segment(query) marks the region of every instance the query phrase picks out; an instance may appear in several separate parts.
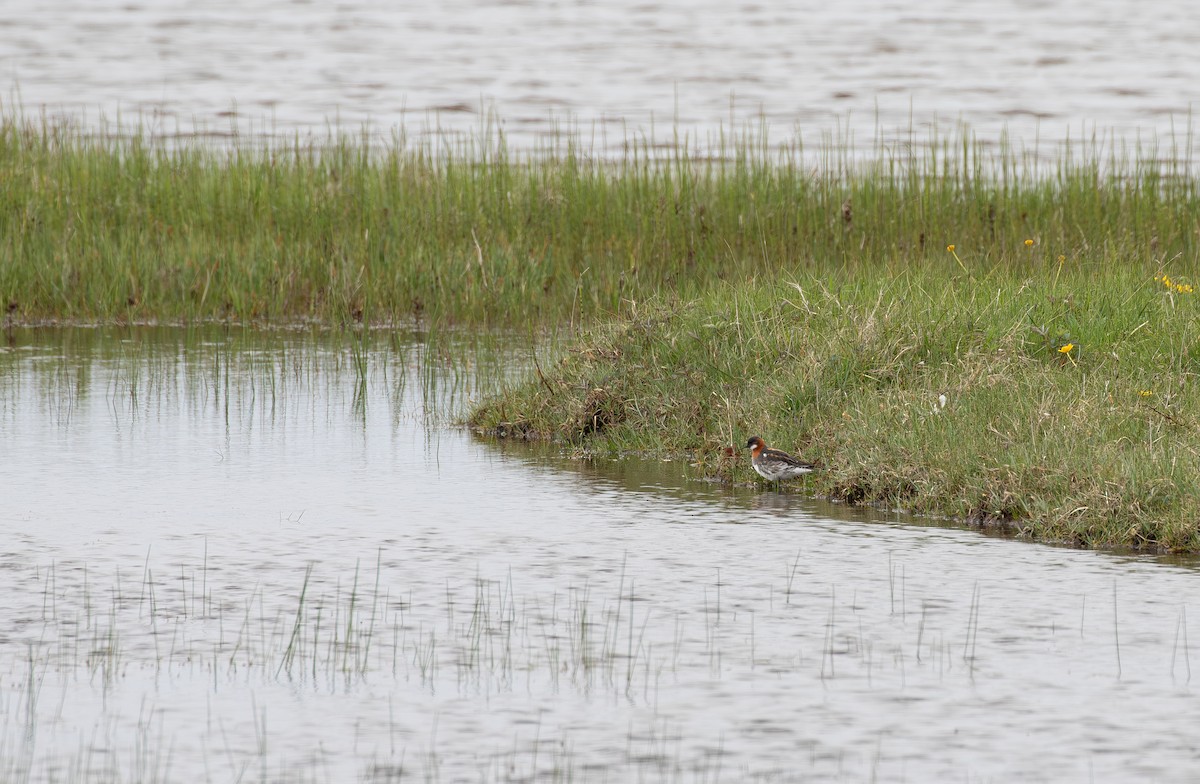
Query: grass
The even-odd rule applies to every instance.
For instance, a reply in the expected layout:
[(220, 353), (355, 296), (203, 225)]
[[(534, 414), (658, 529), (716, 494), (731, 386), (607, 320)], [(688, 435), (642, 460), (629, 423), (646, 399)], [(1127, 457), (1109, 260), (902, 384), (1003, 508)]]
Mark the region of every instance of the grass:
[[(795, 770), (799, 763), (819, 773), (873, 768), (874, 733), (847, 740), (815, 728), (781, 753), (772, 735), (822, 706), (802, 704), (807, 694), (854, 692), (871, 708), (914, 690), (955, 710), (955, 696), (1012, 669), (1011, 629), (1034, 629), (1035, 684), (1056, 673), (1100, 694), (1120, 689), (1116, 583), (1077, 558), (1040, 560), (988, 578), (981, 585), (971, 568), (932, 562), (925, 542), (893, 552), (860, 548), (848, 570), (818, 544), (845, 539), (829, 529), (813, 538), (803, 527), (783, 526), (759, 540), (760, 562), (714, 568), (705, 553), (658, 568), (665, 550), (622, 555), (620, 535), (596, 544), (585, 565), (548, 574), (501, 562), (465, 566), (455, 549), (417, 553), (403, 540), (357, 558), (350, 550), (323, 554), (318, 562), (266, 556), (252, 561), (216, 537), (169, 556), (151, 550), (133, 560), (114, 550), (102, 567), (74, 557), (42, 562), (35, 554), (11, 569), (16, 590), (0, 655), (8, 696), (0, 705), (0, 774), (5, 781), (400, 780), (715, 780), (709, 765), (728, 766), (740, 781), (751, 771)], [(1190, 671), (1185, 612), (1166, 587), (1145, 596), (1122, 585), (1125, 670), (1149, 682), (1141, 706), (1181, 688), (1173, 677)], [(1026, 593), (1041, 579), (1053, 601), (1027, 610)], [(769, 737), (736, 731), (746, 722), (778, 728)], [(914, 760), (890, 750), (889, 765), (912, 767)], [(780, 693), (802, 705), (780, 714)], [(1007, 556), (994, 551), (981, 561), (1001, 564)], [(1136, 750), (1114, 747), (1135, 765)], [(918, 751), (938, 742), (920, 735)], [(727, 737), (727, 755), (711, 753)], [(937, 550), (964, 548), (945, 539)]]
[[(65, 428), (88, 419), (92, 398), (99, 394), (119, 420), (132, 421), (156, 411), (185, 408), (198, 418), (206, 406), (217, 406), (229, 421), (249, 425), (259, 418), (274, 422), (291, 416), (308, 417), (313, 394), (332, 401), (347, 401), (354, 421), (365, 422), (370, 398), (390, 409), (393, 422), (412, 420), (431, 428), (457, 423), (468, 406), (518, 377), (529, 361), (530, 344), (482, 330), (426, 329), (329, 329), (312, 325), (295, 328), (268, 329), (212, 324), (184, 326), (9, 327), (0, 346), (0, 410), (21, 405), (25, 394), (39, 401), (39, 411), (48, 421)], [(538, 337), (545, 352), (553, 349), (555, 336), (548, 332)]]
[[(85, 553), (57, 533), (60, 506), (10, 515), (36, 523), (14, 537), (0, 663), (9, 698), (0, 702), (0, 780), (436, 780), (601, 780), (776, 779), (806, 764), (817, 778), (944, 764), (935, 732), (898, 751), (880, 748), (877, 727), (848, 740), (838, 731), (844, 710), (825, 721), (822, 694), (838, 691), (865, 699), (864, 722), (906, 692), (953, 706), (981, 680), (1014, 671), (1081, 678), (1101, 691), (1121, 688), (1121, 667), (1169, 699), (1190, 667), (1185, 607), (1171, 602), (1188, 575), (1133, 566), (1115, 574), (1106, 559), (1038, 558), (1004, 574), (1013, 553), (966, 543), (947, 533), (851, 526), (894, 547), (864, 547), (840, 522), (808, 521), (744, 495), (714, 516), (676, 498), (650, 498), (650, 515), (632, 526), (621, 509), (606, 509), (617, 485), (587, 481), (580, 507), (578, 481), (560, 482), (545, 465), (530, 478), (568, 501), (557, 515), (529, 514), (517, 498), (509, 524), (463, 531), (451, 499), (447, 518), (423, 514), (420, 488), (438, 467), (410, 473), (403, 455), (386, 483), (408, 483), (398, 506), (369, 500), (334, 511), (328, 526), (238, 504), (206, 521), (187, 508), (101, 493), (96, 514), (67, 527), (92, 530)], [(9, 423), (33, 421), (101, 413), (101, 431), (138, 450), (142, 433), (170, 432), (175, 408), (225, 425), (191, 428), (179, 446), (215, 468), (222, 433), (239, 440), (285, 437), (309, 444), (322, 428), (350, 428), (378, 441), (399, 416), (419, 416), (411, 388), (467, 395), (475, 388), (459, 378), (504, 372), (487, 366), (512, 355), (482, 338), (467, 351), (449, 341), (406, 344), (389, 331), (254, 330), (205, 325), (192, 328), (12, 329), (0, 354), (0, 384)], [(839, 305), (877, 327), (856, 334), (865, 347), (897, 345), (905, 333), (899, 307), (881, 309), (867, 282), (846, 278), (813, 289), (767, 284), (711, 292), (737, 319), (696, 321), (742, 353), (740, 362), (787, 365), (807, 353), (804, 329), (773, 358), (770, 342), (798, 325), (836, 319)], [(1045, 310), (1027, 352), (1053, 374), (1088, 367), (1092, 334), (1065, 321), (1072, 311)], [(690, 358), (678, 327), (707, 300), (683, 306), (668, 302), (604, 330), (641, 336), (647, 367), (655, 340), (676, 338), (677, 360)], [(1185, 319), (1190, 296), (1128, 276), (1147, 317)], [(1043, 278), (1065, 292), (1087, 276), (1049, 261)], [(101, 524), (113, 504), (153, 523), (152, 529)], [(356, 389), (367, 382), (374, 419), (358, 424)], [(969, 348), (934, 329), (944, 363)], [(984, 285), (964, 277), (943, 281), (944, 291), (965, 296)], [(547, 387), (562, 389), (565, 366), (542, 362)], [(1076, 343), (1074, 362), (1057, 360), (1058, 329)], [(572, 506), (597, 510), (583, 541)], [(766, 436), (791, 436), (795, 419), (779, 417)], [(978, 296), (978, 318), (989, 324), (1003, 314)], [(1010, 645), (1013, 622), (1034, 643), (1019, 650)], [(811, 728), (780, 747), (779, 736), (808, 719)], [(235, 446), (230, 470), (256, 469)], [(78, 428), (45, 427), (54, 444)], [(966, 562), (939, 563), (938, 552), (964, 553)], [(1049, 598), (1030, 608), (1032, 586)], [(1113, 744), (1129, 765), (1142, 758)], [(1136, 737), (1126, 726), (1115, 726), (1114, 737)], [(1071, 710), (1046, 725), (1071, 724)], [(981, 563), (1000, 572), (977, 577)]]
[[(569, 133), (529, 153), (516, 153), (486, 127), (475, 140), (412, 142), (399, 133), (382, 149), (350, 135), (233, 147), (157, 143), (138, 134), (97, 138), (11, 113), (0, 120), (0, 293), (8, 325), (43, 321), (292, 323), (465, 325), (535, 335), (564, 326), (593, 325), (578, 350), (557, 368), (536, 363), (529, 381), (475, 411), (475, 426), (500, 435), (549, 435), (605, 452), (687, 453), (729, 475), (718, 455), (754, 431), (827, 465), (806, 487), (847, 501), (880, 503), (1011, 527), (1028, 535), (1083, 544), (1198, 550), (1196, 472), (1194, 276), (1200, 241), (1200, 193), (1184, 152), (1085, 140), (1042, 151), (979, 143), (967, 132), (878, 147), (860, 159), (830, 141), (810, 150), (798, 139), (776, 144), (754, 129), (699, 144), (686, 139), (666, 150), (632, 139), (620, 157), (598, 158)], [(347, 370), (365, 376), (360, 351)]]
[[(14, 698), (0, 706), (0, 747), (8, 751), (0, 768), (6, 780), (35, 778), (54, 767), (63, 781), (94, 781), (98, 765), (112, 778), (168, 782), (176, 744), (185, 770), (228, 767), (241, 776), (258, 766), (295, 765), (290, 780), (326, 780), (289, 743), (267, 744), (267, 712), (294, 710), (294, 689), (335, 709), (347, 695), (378, 710), (383, 701), (390, 726), (371, 725), (374, 742), (353, 746), (358, 755), (340, 762), (378, 773), (378, 780), (405, 780), (401, 773), (440, 768), (438, 753), (458, 765), (474, 760), (480, 780), (511, 780), (515, 762), (538, 770), (579, 764), (567, 743), (554, 738), (552, 725), (543, 744), (500, 728), (483, 743), (475, 726), (466, 745), (452, 726), (439, 751), (430, 731), (430, 759), (423, 761), (406, 747), (417, 743), (410, 728), (424, 699), (503, 701), (506, 695), (554, 700), (564, 694), (641, 705), (657, 725), (656, 699), (681, 672), (708, 672), (707, 660), (723, 655), (725, 669), (755, 667), (754, 648), (745, 646), (745, 628), (754, 615), (675, 612), (647, 631), (651, 615), (641, 604), (661, 602), (670, 610), (681, 597), (641, 596), (622, 569), (616, 583), (553, 584), (550, 595), (521, 595), (508, 577), (447, 574), (443, 585), (403, 583), (412, 575), (403, 552), (356, 563), (351, 574), (297, 563), (271, 570), (261, 583), (228, 583), (217, 576), (230, 566), (221, 555), (210, 558), (206, 539), (203, 560), (156, 570), (149, 553), (132, 577), (118, 568), (110, 584), (77, 563), (27, 567), (41, 584), (40, 611), (26, 621), (39, 632), (29, 643), (0, 645), (0, 670), (13, 684)], [(163, 737), (164, 721), (141, 718), (160, 696), (198, 687), (215, 695), (251, 688), (261, 694), (253, 739), (226, 735), (224, 723), (198, 712), (185, 719), (188, 736), (218, 736), (206, 746)], [(74, 717), (42, 693), (64, 689), (84, 698), (98, 688), (121, 710), (123, 693), (146, 689), (136, 726), (103, 748), (55, 749), (46, 740)], [(610, 736), (634, 748), (625, 754), (587, 754), (601, 771), (646, 767), (645, 736), (625, 737), (633, 728), (621, 726)], [(760, 589), (762, 634), (795, 634), (799, 607), (777, 605)], [(787, 654), (761, 651), (759, 660), (801, 673), (810, 663)], [(40, 745), (18, 743), (35, 725), (44, 730)], [(677, 753), (658, 762), (669, 770), (701, 761), (680, 760)], [(852, 662), (869, 662), (871, 652), (859, 644)], [(381, 682), (403, 699), (374, 694)], [(328, 742), (335, 748), (344, 740), (334, 735)]]
[[(689, 454), (710, 471), (737, 480), (752, 479), (744, 452), (729, 454), (752, 434), (825, 466), (802, 485), (811, 492), (855, 503), (876, 503), (1002, 527), (1031, 537), (1084, 545), (1193, 551), (1200, 548), (1200, 429), (1196, 417), (1200, 302), (1182, 281), (1167, 287), (1152, 266), (1057, 259), (1057, 249), (1032, 246), (1029, 276), (995, 268), (967, 275), (914, 269), (886, 275), (802, 274), (719, 287), (685, 304), (671, 299), (592, 330), (550, 371), (475, 409), (471, 423), (483, 432), (561, 439), (600, 453)], [(962, 257), (968, 270), (979, 264), (973, 256)]]
[(969, 249), (978, 268), (1030, 266), (1022, 240), (1028, 236), (1075, 259), (1139, 264), (1196, 256), (1200, 200), (1177, 150), (1125, 149), (1093, 139), (1056, 148), (1049, 156), (979, 143), (967, 132), (876, 147), (874, 156), (858, 159), (829, 140), (810, 150), (798, 138), (775, 144), (758, 128), (701, 143), (686, 139), (665, 151), (647, 141), (629, 140), (621, 157), (596, 158), (577, 137), (566, 133), (539, 150), (518, 154), (486, 128), (473, 140), (412, 142), (400, 132), (383, 149), (351, 134), (224, 147), (183, 140), (165, 144), (140, 134), (93, 136), (10, 111), (0, 119), (0, 304), (15, 324), (54, 320), (121, 322), (218, 320), (248, 322), (396, 323), (410, 320), (508, 326), (557, 325), (634, 312), (640, 303), (668, 291), (691, 298), (718, 282), (780, 273), (851, 271), (874, 276), (922, 266), (948, 270), (947, 242)]

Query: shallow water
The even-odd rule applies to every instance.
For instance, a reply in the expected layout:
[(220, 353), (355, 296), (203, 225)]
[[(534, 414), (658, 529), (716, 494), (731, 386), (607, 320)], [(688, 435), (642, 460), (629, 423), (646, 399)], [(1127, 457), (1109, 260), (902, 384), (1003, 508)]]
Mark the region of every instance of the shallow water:
[(1136, 1), (1038, 3), (1010, 0), (984, 4), (929, 0), (918, 5), (885, 0), (850, 3), (727, 3), (714, 0), (537, 0), (432, 2), (245, 0), (187, 4), (166, 0), (51, 0), (8, 7), (0, 26), (5, 91), (31, 111), (72, 117), (87, 127), (141, 121), (151, 133), (225, 135), (322, 131), (333, 122), (352, 132), (366, 122), (383, 135), (400, 125), (411, 134), (475, 133), (488, 112), (498, 112), (510, 144), (526, 149), (574, 121), (597, 151), (619, 152), (624, 141), (648, 136), (670, 144), (676, 128), (703, 141), (720, 129), (764, 119), (780, 142), (797, 128), (811, 147), (826, 133), (852, 133), (851, 146), (871, 147), (878, 127), (886, 133), (965, 121), (985, 140), (997, 141), (1004, 130), (1030, 146), (1100, 132), (1142, 142), (1184, 140), (1190, 109), (1199, 96), (1193, 63), (1200, 36), (1192, 4), (1178, 0), (1156, 3), (1151, 11)]
[(0, 354), (1, 522), (8, 538), (0, 569), (0, 779), (40, 781), (464, 781), (1192, 780), (1198, 757), (1192, 731), (1200, 716), (1192, 679), (1187, 622), (1200, 598), (1200, 574), (1187, 563), (1047, 547), (708, 482), (683, 463), (577, 461), (556, 451), (482, 442), (450, 424), (450, 414), (525, 364), (496, 337), (397, 335), (348, 336), (317, 332), (110, 330), (14, 330)]

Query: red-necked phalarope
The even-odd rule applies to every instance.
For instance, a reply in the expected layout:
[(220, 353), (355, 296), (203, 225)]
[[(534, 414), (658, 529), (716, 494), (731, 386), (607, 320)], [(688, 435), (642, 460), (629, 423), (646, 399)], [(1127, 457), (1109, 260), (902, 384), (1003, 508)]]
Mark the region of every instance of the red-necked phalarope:
[(748, 440), (746, 447), (752, 449), (752, 466), (757, 473), (769, 481), (776, 482), (786, 479), (798, 478), (815, 470), (816, 465), (799, 460), (780, 450), (767, 447), (762, 438), (758, 436), (753, 436)]

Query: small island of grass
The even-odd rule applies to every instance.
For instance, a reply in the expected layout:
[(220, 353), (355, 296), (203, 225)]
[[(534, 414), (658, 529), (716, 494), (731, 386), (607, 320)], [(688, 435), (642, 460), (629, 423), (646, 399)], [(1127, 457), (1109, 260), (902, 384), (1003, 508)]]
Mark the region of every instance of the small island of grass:
[[(596, 453), (682, 455), (733, 481), (751, 481), (747, 461), (725, 453), (752, 434), (824, 467), (802, 486), (813, 494), (946, 516), (1079, 545), (1200, 551), (1198, 398), (1200, 193), (1184, 152), (1088, 143), (1063, 145), (1051, 153), (983, 145), (970, 137), (882, 142), (867, 159), (832, 145), (773, 144), (757, 132), (664, 150), (642, 141), (594, 154), (569, 134), (525, 155), (509, 151), (500, 135), (453, 144), (395, 136), (389, 145), (351, 136), (216, 146), (130, 134), (92, 136), (11, 114), (0, 119), (0, 297), (5, 323), (310, 323), (355, 329), (414, 323), (507, 333), (541, 347), (527, 380), (477, 405), (469, 420), (482, 433), (557, 439)], [(546, 335), (574, 336), (565, 350)]]

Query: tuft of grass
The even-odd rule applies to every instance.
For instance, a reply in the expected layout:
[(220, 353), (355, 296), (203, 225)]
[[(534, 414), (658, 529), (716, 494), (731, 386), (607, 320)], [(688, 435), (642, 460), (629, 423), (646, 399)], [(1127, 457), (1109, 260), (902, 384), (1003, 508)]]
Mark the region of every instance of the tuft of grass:
[[(1053, 158), (977, 143), (967, 130), (892, 147), (881, 142), (872, 157), (858, 159), (831, 140), (807, 150), (798, 138), (775, 145), (761, 128), (721, 137), (703, 146), (685, 140), (666, 150), (632, 139), (619, 157), (600, 157), (569, 132), (528, 153), (508, 150), (502, 135), (483, 131), (476, 139), (412, 141), (401, 132), (383, 149), (351, 134), (219, 147), (189, 140), (155, 141), (138, 130), (115, 136), (89, 136), (46, 120), (30, 121), (11, 109), (0, 117), (0, 301), (9, 324), (56, 320), (120, 322), (217, 320), (247, 322), (387, 323), (414, 319), (487, 325), (568, 324), (600, 315), (635, 316), (644, 302), (666, 292), (692, 298), (716, 283), (777, 274), (889, 274), (915, 266), (985, 276), (993, 269), (1034, 270), (1043, 246), (1072, 260), (1143, 265), (1196, 256), (1200, 215), (1197, 183), (1175, 153), (1147, 147), (1130, 151), (1094, 140), (1065, 144)], [(943, 251), (948, 242), (958, 243), (959, 265)]]
[(482, 433), (537, 435), (575, 443), (595, 452), (688, 455), (709, 470), (735, 480), (751, 479), (747, 458), (729, 454), (752, 434), (825, 466), (803, 485), (813, 492), (849, 502), (885, 504), (1079, 545), (1191, 550), (1200, 549), (1200, 419), (1196, 375), (1200, 368), (1200, 300), (1188, 290), (1165, 285), (1152, 265), (1095, 261), (1061, 265), (1053, 250), (1024, 274), (996, 270), (977, 276), (918, 269), (885, 275), (793, 273), (783, 279), (724, 285), (686, 303), (669, 299), (592, 329), (542, 377), (509, 389), (475, 409), (469, 422)]

